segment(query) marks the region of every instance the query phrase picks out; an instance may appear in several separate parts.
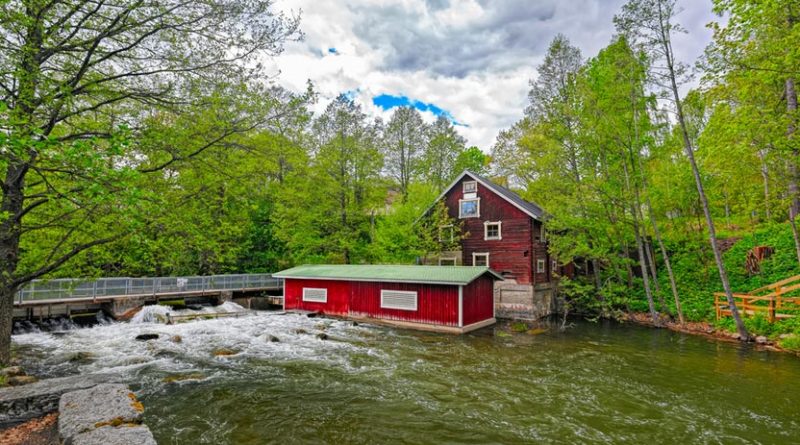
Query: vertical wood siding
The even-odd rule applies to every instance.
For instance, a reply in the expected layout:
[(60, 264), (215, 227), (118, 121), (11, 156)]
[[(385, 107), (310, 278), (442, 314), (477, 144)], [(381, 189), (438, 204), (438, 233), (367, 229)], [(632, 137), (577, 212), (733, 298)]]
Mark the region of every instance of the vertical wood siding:
[(463, 292), (463, 324), (464, 326), (488, 319), (493, 318), (494, 296), (494, 280), (487, 275), (483, 275), (464, 287)]
[[(400, 283), (368, 282), (351, 282), (352, 288), (352, 294), (350, 302), (350, 312), (352, 316), (368, 317), (451, 326), (458, 326), (458, 286)], [(383, 289), (390, 290), (417, 291), (417, 311), (412, 311), (393, 309), (385, 309), (380, 307), (380, 294)]]
[[(350, 282), (327, 280), (318, 280), (284, 279), (284, 308), (289, 310), (293, 309), (300, 310), (315, 311), (326, 314), (343, 316), (349, 314), (350, 292)], [(307, 302), (302, 300), (302, 291), (304, 287), (313, 288), (322, 288), (327, 289), (327, 303)]]

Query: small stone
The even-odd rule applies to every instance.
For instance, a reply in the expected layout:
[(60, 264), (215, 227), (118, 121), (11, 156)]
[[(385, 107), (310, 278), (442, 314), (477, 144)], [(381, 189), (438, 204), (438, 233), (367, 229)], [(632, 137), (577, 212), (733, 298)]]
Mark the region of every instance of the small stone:
[(315, 329), (323, 331), (327, 330), (328, 326), (328, 324), (324, 323), (318, 323), (315, 327)]
[(188, 373), (186, 374), (182, 374), (170, 375), (161, 380), (165, 383), (172, 383), (181, 381), (194, 380), (203, 380), (205, 377), (205, 375), (198, 373)]
[(325, 340), (329, 339), (329, 336), (325, 333), (318, 333), (315, 337), (321, 340)]
[(6, 383), (10, 386), (20, 386), (29, 384), (37, 382), (38, 380), (35, 376), (22, 375), (12, 376), (7, 378)]
[(79, 351), (69, 356), (68, 361), (75, 363), (87, 363), (91, 361), (95, 356), (90, 352), (83, 351)]
[(303, 329), (296, 329), (293, 331), (297, 334), (307, 334), (307, 331)]
[(217, 348), (212, 351), (212, 355), (219, 357), (222, 356), (230, 356), (238, 354), (240, 352), (235, 350), (227, 348)]
[(737, 340), (739, 340), (741, 338), (740, 334), (735, 332), (730, 334), (730, 338)]
[(310, 318), (314, 318), (318, 316), (318, 313), (314, 312), (311, 312), (307, 314), (307, 317)]
[(171, 337), (170, 340), (175, 343), (182, 343), (182, 337), (179, 335), (175, 335)]
[(755, 339), (756, 343), (760, 344), (764, 344), (768, 343), (768, 340), (766, 336), (757, 336)]
[(2, 375), (8, 377), (25, 375), (25, 373), (20, 366), (11, 366), (6, 368), (0, 369), (0, 375)]
[(135, 337), (136, 340), (141, 341), (145, 341), (154, 340), (159, 338), (159, 334), (140, 334)]
[(360, 325), (359, 324), (357, 321), (353, 321), (352, 324), (352, 326), (356, 327)]
[(269, 341), (272, 342), (280, 342), (280, 339), (277, 337), (273, 335), (269, 335), (268, 338)]

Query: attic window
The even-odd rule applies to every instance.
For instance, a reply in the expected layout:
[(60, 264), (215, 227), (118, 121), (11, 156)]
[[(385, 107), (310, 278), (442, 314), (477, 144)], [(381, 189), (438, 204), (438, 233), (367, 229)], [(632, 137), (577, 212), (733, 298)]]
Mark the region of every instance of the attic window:
[(484, 239), (487, 240), (502, 240), (501, 231), (501, 222), (492, 222), (486, 221), (488, 222), (484, 222), (484, 230), (485, 234)]
[(463, 182), (463, 193), (476, 193), (477, 191), (477, 181), (467, 181)]
[(475, 198), (473, 199), (465, 199), (459, 200), (459, 218), (472, 218), (480, 216), (480, 198)]

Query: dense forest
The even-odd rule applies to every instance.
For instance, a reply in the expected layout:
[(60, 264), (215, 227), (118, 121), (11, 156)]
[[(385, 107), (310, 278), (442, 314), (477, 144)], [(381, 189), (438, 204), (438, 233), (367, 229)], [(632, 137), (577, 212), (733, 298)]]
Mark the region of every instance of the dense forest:
[[(616, 35), (600, 53), (586, 56), (563, 35), (554, 36), (543, 64), (533, 69), (527, 106), (514, 126), (501, 132), (492, 147), (470, 147), (447, 116), (428, 124), (413, 107), (397, 107), (387, 122), (370, 119), (352, 97), (342, 93), (317, 115), (309, 110), (320, 99), (311, 83), (303, 93), (283, 90), (259, 63), (261, 57), (279, 57), (284, 43), (302, 37), (300, 18), (277, 13), (270, 1), (211, 0), (196, 2), (94, 2), (28, 0), (4, 2), (0, 7), (0, 165), (3, 177), (0, 219), (0, 314), (3, 326), (0, 362), (7, 361), (11, 300), (18, 287), (36, 278), (271, 272), (300, 262), (408, 263), (438, 248), (435, 233), (420, 229), (418, 220), (445, 185), (466, 168), (512, 187), (547, 210), (551, 252), (562, 262), (582, 265), (575, 280), (562, 280), (562, 292), (570, 308), (587, 312), (648, 311), (657, 324), (661, 314), (687, 321), (713, 318), (711, 291), (750, 289), (800, 272), (800, 244), (794, 219), (800, 209), (798, 185), (797, 96), (795, 85), (800, 48), (799, 3), (791, 1), (714, 0), (720, 23), (711, 23), (715, 38), (700, 61), (676, 59), (671, 39), (683, 30), (674, 0), (631, 0), (615, 17)], [(747, 251), (758, 244), (775, 247), (756, 275), (743, 268)]]

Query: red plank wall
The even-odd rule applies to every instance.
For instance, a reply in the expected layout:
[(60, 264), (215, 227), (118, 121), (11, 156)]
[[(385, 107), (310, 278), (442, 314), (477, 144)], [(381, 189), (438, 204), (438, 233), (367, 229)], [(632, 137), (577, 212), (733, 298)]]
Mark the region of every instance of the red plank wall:
[[(364, 317), (368, 316), (385, 319), (453, 326), (458, 326), (458, 286), (432, 285), (401, 283), (364, 282), (352, 282), (352, 297), (350, 303), (351, 315)], [(380, 294), (382, 289), (390, 290), (417, 291), (417, 311), (412, 311), (380, 308)]]
[[(316, 311), (326, 314), (344, 316), (350, 315), (451, 326), (458, 326), (458, 286), (433, 285), (400, 283), (366, 282), (290, 279), (286, 278), (284, 282), (285, 309)], [(386, 309), (380, 307), (380, 297), (381, 289), (414, 291), (418, 292), (417, 311)], [(306, 302), (302, 301), (302, 289), (305, 287), (328, 289), (327, 303)]]
[(465, 326), (494, 317), (494, 280), (490, 277), (484, 274), (463, 288), (463, 325)]
[[(470, 235), (462, 241), (463, 265), (473, 265), (473, 253), (489, 252), (489, 267), (502, 274), (508, 275), (522, 284), (531, 284), (535, 263), (534, 257), (537, 253), (547, 258), (546, 244), (535, 241), (538, 236), (541, 224), (501, 197), (479, 183), (476, 197), (480, 198), (480, 217), (459, 219), (459, 200), (463, 198), (463, 182), (473, 180), (466, 176), (446, 194), (445, 201), (451, 217), (464, 222), (463, 230)], [(484, 225), (486, 221), (501, 221), (501, 240), (484, 240)], [(549, 273), (536, 274), (536, 282), (549, 281)], [(548, 271), (550, 260), (546, 261)]]
[[(343, 316), (349, 314), (350, 294), (350, 283), (342, 281), (320, 280), (284, 279), (284, 308), (301, 310), (316, 311), (326, 314)], [(304, 287), (313, 288), (323, 288), (328, 289), (327, 298), (327, 303), (306, 302), (302, 300), (302, 291)]]

